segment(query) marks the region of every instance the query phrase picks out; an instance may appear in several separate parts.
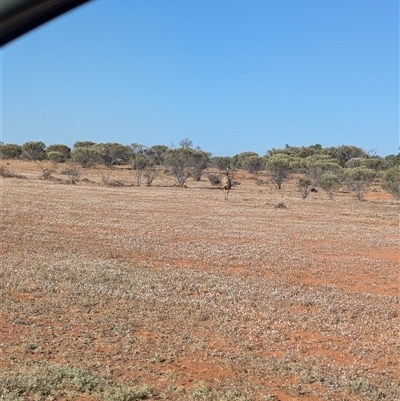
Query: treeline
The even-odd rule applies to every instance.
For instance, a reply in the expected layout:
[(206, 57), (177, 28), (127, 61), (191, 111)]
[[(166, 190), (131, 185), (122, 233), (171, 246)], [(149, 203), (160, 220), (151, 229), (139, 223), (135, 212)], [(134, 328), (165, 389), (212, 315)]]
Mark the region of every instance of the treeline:
[[(263, 170), (268, 170), (274, 183), (281, 189), (283, 183), (294, 173), (303, 173), (303, 178), (298, 179), (298, 186), (304, 199), (313, 187), (320, 186), (331, 198), (337, 188), (345, 182), (356, 194), (360, 200), (368, 186), (379, 172), (382, 179), (382, 186), (398, 197), (400, 176), (400, 153), (381, 157), (374, 152), (368, 152), (356, 146), (350, 145), (333, 146), (324, 148), (320, 144), (298, 147), (287, 145), (281, 149), (274, 148), (267, 150), (265, 155), (261, 156), (255, 152), (243, 152), (233, 156), (213, 157), (211, 153), (194, 146), (192, 140), (184, 139), (179, 142), (179, 147), (170, 147), (163, 145), (157, 145), (150, 147), (136, 143), (125, 145), (117, 143), (97, 143), (90, 141), (76, 141), (72, 149), (64, 144), (54, 144), (47, 146), (41, 141), (29, 141), (20, 146), (16, 144), (0, 144), (0, 159), (18, 159), (34, 161), (49, 160), (55, 164), (68, 162), (86, 169), (98, 165), (103, 165), (110, 168), (116, 165), (127, 165), (133, 170), (138, 186), (144, 178), (146, 185), (151, 185), (157, 174), (157, 166), (164, 166), (180, 185), (184, 185), (189, 176), (198, 181), (209, 166), (224, 172), (227, 168), (245, 170), (256, 176)], [(219, 182), (209, 175), (211, 184)]]
[(42, 141), (30, 141), (21, 145), (0, 143), (0, 159), (48, 160), (58, 163), (63, 163), (70, 160), (79, 164), (84, 168), (88, 168), (100, 163), (108, 167), (115, 165), (128, 165), (138, 154), (150, 160), (157, 165), (163, 164), (169, 152), (185, 149), (198, 157), (203, 156), (207, 161), (207, 166), (212, 166), (223, 170), (227, 167), (247, 170), (255, 174), (264, 169), (269, 159), (278, 154), (287, 156), (293, 159), (307, 160), (318, 155), (328, 156), (342, 167), (353, 167), (361, 165), (378, 170), (383, 170), (400, 165), (400, 153), (381, 157), (374, 152), (368, 152), (359, 147), (350, 145), (335, 146), (323, 148), (320, 144), (298, 147), (287, 145), (282, 149), (270, 148), (263, 157), (255, 152), (250, 151), (240, 153), (234, 156), (212, 157), (211, 153), (202, 150), (198, 147), (194, 148), (191, 140), (185, 139), (179, 142), (179, 147), (170, 147), (163, 145), (157, 145), (150, 147), (135, 143), (128, 145), (124, 145), (117, 143), (97, 143), (90, 141), (79, 141), (75, 142), (72, 149), (65, 144), (54, 144), (47, 146)]

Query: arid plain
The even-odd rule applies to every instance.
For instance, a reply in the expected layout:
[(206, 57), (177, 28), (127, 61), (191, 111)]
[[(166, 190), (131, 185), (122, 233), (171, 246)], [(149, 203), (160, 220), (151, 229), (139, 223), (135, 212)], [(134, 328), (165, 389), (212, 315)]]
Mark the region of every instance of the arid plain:
[[(132, 173), (124, 168), (113, 171), (110, 178), (124, 182), (124, 186), (102, 185), (103, 169), (83, 170), (84, 180), (75, 185), (66, 185), (61, 164), (50, 180), (39, 179), (40, 169), (36, 163), (10, 161), (8, 168), (25, 175), (27, 179), (1, 178), (0, 377), (0, 400), (118, 400), (153, 399), (188, 400), (355, 400), (396, 400), (400, 399), (399, 284), (399, 202), (386, 193), (375, 182), (362, 203), (344, 189), (330, 201), (322, 189), (303, 200), (292, 179), (279, 192), (263, 173), (256, 179), (240, 171), (234, 177), (241, 184), (234, 186), (225, 202), (223, 190), (211, 186), (205, 174), (201, 182), (187, 181), (187, 188), (174, 188), (172, 176), (159, 176), (150, 187), (135, 187)], [(276, 208), (282, 202), (287, 208)]]

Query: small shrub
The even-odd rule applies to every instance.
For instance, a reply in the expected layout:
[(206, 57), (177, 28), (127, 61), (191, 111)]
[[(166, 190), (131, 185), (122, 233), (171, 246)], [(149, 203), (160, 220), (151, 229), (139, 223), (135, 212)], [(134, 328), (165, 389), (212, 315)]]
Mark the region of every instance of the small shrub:
[(155, 170), (155, 166), (149, 166), (144, 170), (143, 175), (143, 176), (146, 182), (146, 186), (151, 186), (152, 184), (152, 183), (157, 176), (158, 174), (156, 168)]
[(125, 185), (123, 181), (117, 180), (109, 180), (107, 183), (108, 186), (120, 187)]
[(11, 170), (3, 166), (0, 166), (0, 176), (4, 178), (13, 178), (22, 179), (26, 179), (27, 177)]
[(76, 164), (70, 164), (69, 168), (65, 170), (65, 174), (67, 175), (70, 185), (71, 184), (75, 185), (80, 180), (81, 176), (79, 168)]
[(287, 206), (282, 202), (278, 203), (275, 207), (275, 208), (280, 209), (287, 209)]
[(363, 167), (355, 167), (357, 168), (348, 169), (344, 170), (346, 176), (348, 188), (352, 191), (354, 191), (358, 200), (362, 201), (364, 194), (374, 179), (377, 171)]
[(47, 158), (54, 164), (63, 163), (67, 160), (66, 159), (63, 153), (58, 151), (49, 151), (51, 152), (47, 152)]
[(297, 185), (300, 191), (301, 195), (303, 199), (306, 199), (310, 192), (311, 180), (306, 178), (301, 178), (297, 180)]
[(44, 166), (40, 165), (39, 164), (39, 168), (41, 171), (41, 175), (38, 177), (43, 180), (47, 180), (51, 179), (52, 175), (55, 171), (54, 169), (48, 168)]
[(382, 188), (394, 196), (398, 199), (400, 199), (400, 166), (396, 166), (389, 169), (385, 172), (382, 178), (381, 184)]
[(338, 189), (340, 184), (340, 180), (338, 176), (333, 173), (329, 171), (324, 173), (320, 179), (319, 183), (321, 188), (328, 194), (329, 198), (329, 199), (333, 199), (334, 192), (335, 193)]

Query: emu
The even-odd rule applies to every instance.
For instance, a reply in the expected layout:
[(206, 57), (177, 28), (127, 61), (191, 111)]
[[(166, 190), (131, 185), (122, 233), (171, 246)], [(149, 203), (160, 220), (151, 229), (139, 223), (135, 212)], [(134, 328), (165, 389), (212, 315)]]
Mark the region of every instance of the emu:
[(229, 190), (230, 190), (232, 186), (232, 182), (230, 178), (229, 177), (229, 167), (226, 168), (226, 172), (221, 181), (225, 194), (225, 200), (229, 200), (228, 199)]

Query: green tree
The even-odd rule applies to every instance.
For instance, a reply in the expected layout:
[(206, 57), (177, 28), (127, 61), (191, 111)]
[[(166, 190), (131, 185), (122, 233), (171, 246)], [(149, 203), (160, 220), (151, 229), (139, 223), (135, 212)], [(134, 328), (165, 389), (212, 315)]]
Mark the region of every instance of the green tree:
[(320, 180), (324, 173), (329, 171), (333, 172), (337, 172), (341, 168), (337, 159), (336, 159), (324, 154), (315, 154), (305, 158), (303, 164), (304, 162), (305, 173), (315, 186), (320, 185)]
[(358, 147), (351, 145), (341, 145), (338, 147), (331, 147), (323, 149), (323, 153), (337, 159), (342, 167), (346, 166), (345, 165), (350, 159), (359, 157), (366, 158), (368, 157), (367, 153), (362, 149)]
[(166, 153), (165, 164), (166, 168), (169, 170), (176, 180), (179, 186), (183, 186), (190, 175), (191, 175), (193, 150), (189, 148), (181, 147), (180, 148), (168, 149)]
[(378, 157), (367, 158), (361, 157), (356, 157), (351, 159), (345, 163), (345, 166), (349, 168), (364, 167), (378, 171), (382, 168), (384, 164), (384, 160), (382, 158)]
[(297, 182), (297, 185), (300, 191), (302, 198), (305, 199), (309, 195), (310, 191), (310, 187), (312, 183), (310, 179), (306, 178), (299, 178)]
[(19, 159), (22, 152), (22, 148), (20, 145), (14, 144), (1, 144), (0, 147), (0, 158), (3, 159)]
[(73, 146), (73, 149), (80, 148), (90, 148), (96, 145), (96, 143), (88, 140), (84, 140), (86, 141), (76, 141)]
[(328, 194), (329, 198), (329, 199), (333, 199), (334, 194), (336, 193), (340, 185), (340, 178), (335, 174), (331, 171), (326, 171), (321, 177), (319, 181), (319, 184), (322, 189)]
[(51, 152), (46, 152), (47, 154), (47, 159), (51, 161), (53, 164), (64, 163), (66, 160), (64, 153), (57, 151), (49, 151)]
[(373, 181), (376, 175), (376, 171), (372, 169), (369, 169), (365, 167), (357, 167), (350, 169), (344, 169), (344, 172), (346, 179), (348, 187), (351, 191), (354, 191), (358, 200), (363, 200), (364, 195), (366, 191)]
[(34, 161), (47, 159), (46, 158), (46, 154), (45, 149), (46, 147), (44, 143), (40, 141), (28, 141), (30, 142), (26, 142), (22, 145), (22, 149), (21, 158)]
[(182, 148), (192, 148), (193, 146), (193, 141), (188, 138), (185, 138), (179, 141), (179, 146)]
[(49, 159), (49, 153), (53, 152), (57, 152), (62, 153), (64, 161), (71, 158), (71, 148), (66, 145), (62, 144), (51, 144), (53, 145), (49, 145), (46, 149), (46, 153)]
[(400, 153), (396, 154), (398, 155), (392, 154), (388, 155), (384, 158), (383, 167), (383, 168), (387, 169), (400, 165)]
[(199, 182), (204, 171), (208, 166), (210, 162), (210, 158), (211, 154), (201, 150), (194, 150), (192, 151), (191, 160), (191, 166), (192, 164), (191, 174), (194, 180)]
[(287, 144), (286, 143), (285, 148), (281, 149), (272, 148), (272, 149), (267, 150), (267, 156), (271, 156), (275, 154), (281, 153), (286, 154), (290, 156), (304, 158), (321, 152), (323, 148), (319, 143), (313, 145), (307, 146), (298, 147), (294, 146), (291, 146)]
[(101, 143), (93, 146), (97, 147), (100, 157), (101, 162), (107, 167), (110, 168), (117, 164), (127, 164), (129, 160), (130, 156), (131, 149), (128, 147), (118, 143), (113, 143), (107, 142), (109, 143)]
[(252, 174), (257, 175), (258, 175), (259, 172), (265, 168), (265, 162), (263, 158), (255, 155), (250, 155), (252, 156), (248, 156), (243, 159), (242, 158), (241, 164), (244, 169)]
[(390, 193), (398, 199), (400, 199), (400, 165), (391, 168), (385, 171), (382, 178), (381, 185), (383, 189)]
[(211, 166), (212, 166), (220, 170), (225, 172), (228, 167), (231, 167), (232, 162), (232, 158), (227, 156), (226, 157), (216, 156), (217, 157), (212, 157), (210, 161)]
[(266, 159), (266, 165), (267, 169), (271, 172), (272, 176), (272, 181), (276, 183), (278, 189), (281, 189), (282, 183), (288, 179), (289, 175), (293, 170), (293, 164), (296, 162), (294, 158), (286, 154), (278, 153)]
[(235, 155), (232, 157), (231, 162), (233, 168), (242, 169), (244, 169), (243, 163), (245, 159), (251, 156), (259, 156), (258, 153), (251, 151), (247, 151)]
[(147, 147), (143, 145), (136, 143), (132, 143), (130, 146), (130, 156), (129, 161), (136, 180), (137, 185), (140, 186), (141, 184), (142, 177), (146, 169), (151, 163), (154, 165), (154, 161), (152, 163), (146, 153)]
[(101, 161), (102, 157), (100, 150), (95, 146), (90, 147), (77, 147), (72, 150), (71, 155), (71, 160), (73, 164), (77, 164), (84, 168), (88, 168), (92, 167)]
[(166, 153), (168, 149), (168, 146), (162, 145), (155, 145), (151, 147), (146, 149), (146, 154), (147, 152), (148, 157), (154, 161), (155, 165), (163, 165), (165, 158)]

